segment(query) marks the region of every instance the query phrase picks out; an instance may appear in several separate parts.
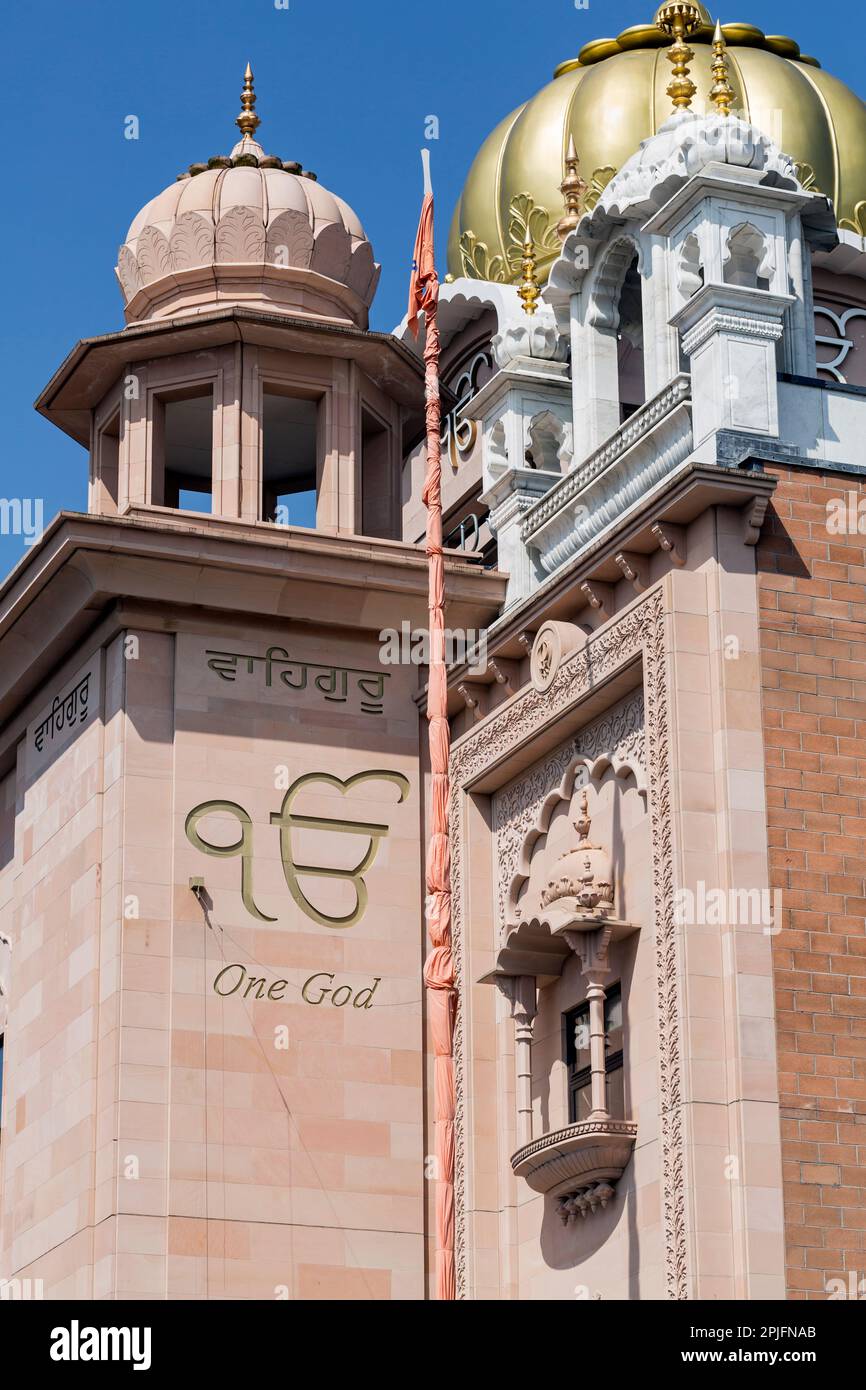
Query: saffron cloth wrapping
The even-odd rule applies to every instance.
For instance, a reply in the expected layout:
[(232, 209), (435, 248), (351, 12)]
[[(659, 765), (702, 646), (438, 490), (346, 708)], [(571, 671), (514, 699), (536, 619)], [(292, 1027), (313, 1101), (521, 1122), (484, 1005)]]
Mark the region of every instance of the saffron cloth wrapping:
[(432, 778), (430, 808), (431, 831), (426, 860), (426, 922), (431, 947), (424, 966), (429, 1033), (434, 1055), (433, 1092), (436, 1170), (435, 1247), (435, 1295), (442, 1301), (456, 1298), (454, 1247), (455, 1084), (453, 1066), (453, 1039), (457, 1000), (451, 943), (450, 847), (448, 818), (450, 733), (447, 715), (447, 684), (445, 663), (440, 431), (441, 409), (439, 383), (438, 280), (435, 268), (432, 192), (429, 187), (429, 167), (425, 159), (425, 193), (416, 240), (409, 300), (409, 325), (417, 336), (419, 311), (425, 312), (425, 400), (427, 460), (423, 499), (427, 509), (426, 550), (429, 571), (428, 592), (430, 659), (427, 703), (428, 735)]

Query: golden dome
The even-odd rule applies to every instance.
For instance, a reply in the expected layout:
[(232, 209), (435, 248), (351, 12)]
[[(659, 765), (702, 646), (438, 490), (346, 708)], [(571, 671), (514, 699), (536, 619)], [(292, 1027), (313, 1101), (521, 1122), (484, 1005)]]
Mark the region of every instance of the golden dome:
[[(613, 174), (672, 113), (671, 98), (665, 93), (672, 74), (666, 52), (671, 40), (652, 23), (628, 28), (616, 39), (600, 39), (586, 45), (576, 59), (560, 64), (551, 83), (500, 122), (476, 155), (454, 215), (448, 244), (448, 268), (452, 275), (515, 282), (521, 278), (522, 245), (529, 235), (536, 244), (539, 283), (544, 283), (561, 244), (555, 228), (564, 208), (560, 188), (570, 134), (574, 137), (582, 176), (589, 186), (583, 208), (590, 209)], [(735, 111), (761, 130), (796, 161), (802, 184), (831, 198), (841, 226), (866, 234), (866, 105), (840, 81), (822, 70), (816, 59), (801, 54), (794, 39), (766, 35), (750, 24), (723, 25)], [(691, 106), (699, 116), (710, 112), (713, 25), (704, 6), (699, 6), (704, 24), (687, 39), (694, 52), (689, 72), (698, 89)]]

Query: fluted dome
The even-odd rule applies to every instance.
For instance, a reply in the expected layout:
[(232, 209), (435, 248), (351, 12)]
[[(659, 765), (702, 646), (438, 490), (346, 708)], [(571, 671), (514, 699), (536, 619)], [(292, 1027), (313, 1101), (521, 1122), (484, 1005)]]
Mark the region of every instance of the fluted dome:
[[(521, 247), (528, 233), (536, 243), (539, 282), (543, 282), (561, 246), (555, 227), (564, 207), (559, 186), (570, 135), (574, 137), (581, 173), (590, 188), (583, 207), (591, 208), (617, 170), (671, 115), (672, 105), (666, 90), (672, 74), (666, 51), (671, 39), (651, 24), (627, 28), (617, 39), (603, 39), (587, 44), (576, 59), (559, 65), (552, 83), (498, 124), (477, 155), (456, 208), (448, 248), (448, 268), (452, 275), (517, 282), (521, 277)], [(866, 234), (866, 105), (840, 81), (822, 70), (816, 59), (801, 54), (794, 39), (765, 35), (753, 26), (739, 23), (721, 26), (727, 43), (734, 110), (794, 159), (801, 183), (832, 198), (841, 226)], [(708, 11), (700, 5), (703, 26), (686, 40), (696, 53), (688, 68), (697, 89), (691, 108), (699, 115), (709, 114), (713, 26)]]
[(193, 166), (138, 212), (119, 251), (116, 271), (124, 297), (128, 323), (206, 312), (233, 303), (365, 326), (380, 271), (356, 213), (298, 164), (267, 155), (253, 135), (259, 122), (253, 111), (252, 74), (249, 70), (242, 99), (245, 108), (238, 120), (243, 136), (230, 153)]

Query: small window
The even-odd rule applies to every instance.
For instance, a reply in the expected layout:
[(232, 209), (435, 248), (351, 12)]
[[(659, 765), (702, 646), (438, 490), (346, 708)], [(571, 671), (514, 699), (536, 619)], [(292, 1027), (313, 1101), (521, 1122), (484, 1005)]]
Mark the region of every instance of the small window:
[(118, 409), (98, 433), (96, 465), (93, 481), (93, 509), (100, 515), (116, 514), (118, 509), (119, 488), (120, 413)]
[(163, 462), (162, 497), (158, 498), (156, 475), (154, 481), (154, 501), (168, 507), (206, 513), (212, 512), (213, 464), (213, 390), (209, 387), (161, 399), (162, 455)]
[(263, 415), (262, 422), (263, 446), (262, 515), (264, 520), (283, 525), (315, 529), (317, 509), (318, 407), (317, 400), (280, 393), (277, 389), (266, 388), (263, 393)]
[[(569, 1123), (575, 1123), (587, 1119), (592, 1110), (590, 1044), (590, 1012), (588, 1002), (565, 1014), (565, 1046), (569, 1096)], [(621, 986), (616, 984), (606, 991), (605, 1008), (605, 1062), (607, 1078), (607, 1108), (611, 1118), (624, 1119), (623, 1018)]]
[(617, 363), (620, 410), (620, 422), (624, 423), (646, 400), (645, 380), (642, 287), (636, 256), (627, 270), (621, 289), (618, 308)]
[(395, 482), (392, 478), (391, 453), (391, 438), (386, 426), (370, 411), (362, 409), (361, 472), (362, 504), (362, 534), (383, 538), (394, 537), (395, 527), (393, 512), (396, 493)]

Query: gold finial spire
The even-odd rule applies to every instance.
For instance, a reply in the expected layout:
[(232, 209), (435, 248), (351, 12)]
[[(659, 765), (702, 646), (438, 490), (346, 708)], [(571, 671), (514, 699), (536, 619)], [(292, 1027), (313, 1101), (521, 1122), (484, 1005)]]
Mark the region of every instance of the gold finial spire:
[(676, 111), (689, 109), (697, 89), (689, 74), (689, 64), (695, 55), (693, 50), (683, 40), (695, 33), (704, 20), (699, 6), (691, 0), (669, 0), (658, 9), (655, 24), (674, 40), (667, 56), (673, 67), (673, 75), (667, 90)]
[(711, 72), (714, 80), (710, 93), (710, 99), (722, 116), (730, 116), (734, 94), (728, 78), (728, 61), (726, 53), (726, 44), (722, 31), (721, 24), (717, 20), (712, 47), (713, 56)]
[(571, 231), (579, 224), (581, 213), (581, 201), (587, 190), (587, 185), (579, 174), (579, 161), (573, 137), (570, 133), (568, 148), (564, 164), (565, 172), (560, 187), (563, 198), (565, 210), (556, 227), (556, 231), (563, 242)]
[(240, 130), (243, 139), (253, 138), (261, 120), (255, 111), (256, 97), (253, 85), (253, 74), (250, 64), (247, 62), (244, 78), (244, 84), (241, 96), (242, 111), (235, 120)]
[(524, 278), (518, 287), (517, 291), (527, 315), (534, 315), (540, 291), (536, 274), (536, 266), (535, 247), (532, 239), (527, 239), (523, 244), (522, 270)]

